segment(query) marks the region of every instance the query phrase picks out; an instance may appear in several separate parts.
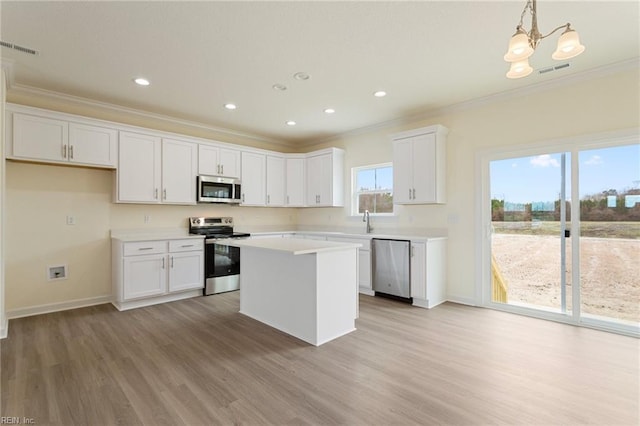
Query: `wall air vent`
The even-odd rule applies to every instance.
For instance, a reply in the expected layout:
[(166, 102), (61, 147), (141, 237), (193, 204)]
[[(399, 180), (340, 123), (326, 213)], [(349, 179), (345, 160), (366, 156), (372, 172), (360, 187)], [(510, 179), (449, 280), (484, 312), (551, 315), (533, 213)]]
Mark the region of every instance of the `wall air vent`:
[(19, 51), (23, 53), (29, 54), (32, 55), (38, 55), (39, 53), (38, 51), (33, 49), (15, 44), (9, 42), (1, 41), (0, 39), (0, 46)]
[(540, 69), (538, 71), (539, 74), (544, 74), (562, 69), (569, 67), (571, 65), (568, 63), (563, 63), (565, 64), (561, 64)]

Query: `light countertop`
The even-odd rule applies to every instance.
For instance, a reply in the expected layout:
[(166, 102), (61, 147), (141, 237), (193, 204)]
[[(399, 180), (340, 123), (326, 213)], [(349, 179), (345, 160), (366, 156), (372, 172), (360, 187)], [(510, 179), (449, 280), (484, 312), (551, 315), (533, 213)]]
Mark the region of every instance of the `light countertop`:
[(142, 241), (169, 240), (182, 239), (202, 239), (205, 237), (201, 235), (190, 235), (187, 228), (156, 228), (154, 229), (138, 229), (116, 230), (111, 230), (111, 238), (119, 240), (123, 242)]
[(361, 247), (362, 244), (328, 241), (288, 238), (277, 238), (248, 239), (230, 239), (224, 240), (224, 244), (241, 248), (246, 247), (269, 250), (273, 250), (285, 252), (295, 255), (309, 254), (358, 248)]

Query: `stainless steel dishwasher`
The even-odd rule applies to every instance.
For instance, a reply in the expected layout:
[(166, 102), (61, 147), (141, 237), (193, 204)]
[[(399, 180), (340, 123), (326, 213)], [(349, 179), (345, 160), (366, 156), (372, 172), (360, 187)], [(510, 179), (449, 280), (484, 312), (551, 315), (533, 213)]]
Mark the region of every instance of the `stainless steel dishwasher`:
[(377, 295), (383, 295), (402, 299), (406, 301), (411, 301), (410, 282), (410, 241), (406, 240), (378, 239), (374, 238), (372, 241), (372, 275), (373, 289)]

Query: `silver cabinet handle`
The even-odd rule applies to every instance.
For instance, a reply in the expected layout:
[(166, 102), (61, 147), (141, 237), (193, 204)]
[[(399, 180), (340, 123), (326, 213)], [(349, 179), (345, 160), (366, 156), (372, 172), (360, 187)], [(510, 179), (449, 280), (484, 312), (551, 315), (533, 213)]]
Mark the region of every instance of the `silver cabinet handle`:
[(165, 259), (163, 256), (162, 261), (162, 269), (165, 269)]
[(170, 267), (173, 268), (174, 268), (174, 258), (175, 257), (171, 256), (171, 263)]
[(270, 196), (268, 193), (267, 198), (267, 204), (270, 204)]
[(242, 201), (244, 204), (245, 200), (245, 195), (246, 194), (242, 193)]
[(154, 199), (158, 199), (158, 189), (156, 188), (154, 192)]
[(147, 250), (151, 250), (154, 248), (152, 247), (144, 247), (137, 249), (141, 251)]
[(415, 188), (413, 188), (413, 197), (414, 201), (416, 197), (415, 194)]
[(412, 191), (410, 187), (409, 189), (409, 200), (413, 199), (412, 198)]
[(62, 157), (65, 158), (67, 157), (67, 145), (63, 145), (62, 150)]
[(163, 200), (166, 200), (167, 196), (167, 194), (166, 189), (163, 189)]
[(193, 247), (194, 245), (192, 244), (188, 244), (190, 245), (183, 245), (180, 247), (184, 248), (189, 247)]
[(288, 194), (287, 197), (287, 204), (290, 204), (290, 198)]
[(72, 159), (73, 159), (74, 155), (73, 157), (73, 145), (70, 145), (69, 148), (69, 158)]
[(221, 174), (220, 167), (220, 165), (217, 165), (217, 174)]
[(221, 167), (221, 174), (224, 175), (224, 165), (219, 166)]
[(414, 251), (415, 249), (413, 245), (411, 245), (410, 248), (410, 257), (414, 257)]

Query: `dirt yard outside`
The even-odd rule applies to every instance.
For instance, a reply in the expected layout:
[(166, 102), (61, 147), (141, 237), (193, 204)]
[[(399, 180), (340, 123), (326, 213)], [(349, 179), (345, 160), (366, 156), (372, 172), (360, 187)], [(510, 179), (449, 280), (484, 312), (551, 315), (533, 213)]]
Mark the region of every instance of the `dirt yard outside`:
[[(634, 322), (640, 322), (640, 239), (628, 238), (586, 237), (582, 236), (580, 246), (581, 299), (581, 313), (607, 317)], [(561, 301), (560, 290), (560, 237), (548, 235), (525, 235), (517, 233), (500, 233), (500, 229), (496, 229), (492, 237), (492, 252), (496, 259), (503, 277), (507, 283), (509, 303), (532, 305), (559, 309)], [(571, 310), (571, 239), (567, 237), (567, 308)]]

